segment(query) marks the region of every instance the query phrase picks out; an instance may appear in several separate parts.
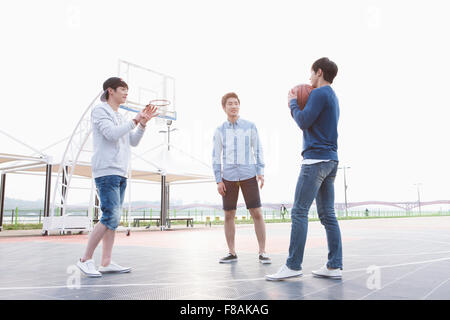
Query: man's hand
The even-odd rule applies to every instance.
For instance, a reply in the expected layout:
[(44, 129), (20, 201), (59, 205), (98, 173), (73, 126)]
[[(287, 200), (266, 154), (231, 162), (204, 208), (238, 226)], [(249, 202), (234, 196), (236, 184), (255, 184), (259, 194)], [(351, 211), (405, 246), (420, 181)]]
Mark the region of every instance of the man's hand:
[(262, 189), (264, 185), (264, 175), (258, 175), (257, 178), (258, 182), (260, 182), (260, 189)]
[(225, 196), (226, 191), (225, 184), (222, 182), (220, 182), (217, 184), (217, 188), (218, 192), (221, 196)]
[(298, 84), (297, 86), (293, 87), (288, 93), (288, 106), (289, 108), (289, 104), (292, 99), (297, 99), (297, 94), (299, 86)]
[(142, 111), (138, 113), (133, 120), (135, 121), (136, 125), (141, 121), (142, 117)]
[(158, 116), (157, 107), (149, 104), (138, 114), (138, 116), (140, 115), (139, 123), (141, 123), (141, 125), (145, 126), (147, 122), (151, 120), (152, 118)]

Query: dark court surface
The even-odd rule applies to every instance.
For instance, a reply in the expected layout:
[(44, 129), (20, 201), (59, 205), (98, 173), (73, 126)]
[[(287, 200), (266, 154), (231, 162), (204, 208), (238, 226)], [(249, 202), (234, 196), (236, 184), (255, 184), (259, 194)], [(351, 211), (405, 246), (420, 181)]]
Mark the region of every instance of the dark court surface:
[[(117, 233), (113, 256), (114, 262), (134, 268), (130, 274), (107, 274), (100, 278), (88, 278), (81, 274), (75, 266), (77, 259), (82, 255), (88, 239), (88, 235), (75, 235), (40, 237), (0, 237), (0, 299), (77, 300), (123, 299), (252, 300), (341, 299), (450, 299), (450, 217), (409, 218), (356, 220), (340, 221), (343, 242), (344, 266), (342, 280), (332, 280), (313, 277), (311, 272), (326, 263), (327, 247), (325, 232), (320, 222), (310, 222), (303, 266), (304, 277), (276, 282), (266, 281), (264, 275), (276, 272), (286, 261), (291, 223), (267, 224), (267, 251), (273, 262), (270, 266), (258, 263), (256, 236), (252, 225), (238, 225), (236, 233), (236, 244), (239, 261), (232, 264), (219, 264), (218, 259), (227, 253), (224, 235), (223, 226), (183, 228), (168, 231), (150, 230), (133, 230), (128, 238), (123, 231)], [(97, 265), (101, 263), (101, 244), (93, 256)]]

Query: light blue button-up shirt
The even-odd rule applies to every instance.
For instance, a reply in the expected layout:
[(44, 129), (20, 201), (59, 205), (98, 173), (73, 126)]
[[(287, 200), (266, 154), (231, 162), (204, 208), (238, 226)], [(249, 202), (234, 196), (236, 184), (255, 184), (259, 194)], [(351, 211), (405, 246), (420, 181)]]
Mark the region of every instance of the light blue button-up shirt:
[(222, 178), (231, 181), (237, 181), (249, 179), (255, 176), (264, 174), (264, 167), (263, 152), (262, 148), (256, 127), (252, 122), (240, 118), (234, 123), (227, 121), (217, 128), (214, 134), (212, 159), (215, 178), (217, 183), (222, 181)]

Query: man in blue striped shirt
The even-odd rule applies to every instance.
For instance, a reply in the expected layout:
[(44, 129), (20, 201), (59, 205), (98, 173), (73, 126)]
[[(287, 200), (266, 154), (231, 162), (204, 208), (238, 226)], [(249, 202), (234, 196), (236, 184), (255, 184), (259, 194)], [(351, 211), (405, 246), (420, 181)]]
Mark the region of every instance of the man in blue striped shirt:
[(226, 239), (229, 250), (228, 255), (220, 259), (220, 263), (228, 263), (237, 261), (237, 256), (235, 250), (235, 218), (239, 191), (240, 187), (247, 207), (254, 221), (255, 230), (259, 246), (259, 261), (264, 264), (272, 262), (265, 252), (265, 244), (266, 236), (264, 220), (262, 214), (260, 196), (258, 186), (258, 180), (262, 189), (264, 183), (264, 169), (263, 152), (256, 127), (252, 122), (239, 118), (240, 102), (238, 96), (232, 92), (225, 95), (222, 99), (222, 107), (227, 116), (227, 121), (217, 128), (214, 134), (212, 161), (218, 192), (222, 196), (225, 219), (224, 227)]

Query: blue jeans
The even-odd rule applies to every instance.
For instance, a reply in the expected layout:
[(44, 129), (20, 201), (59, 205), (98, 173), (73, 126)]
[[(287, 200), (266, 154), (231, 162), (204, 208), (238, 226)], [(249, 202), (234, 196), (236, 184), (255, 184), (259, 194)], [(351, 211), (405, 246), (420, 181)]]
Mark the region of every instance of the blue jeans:
[(330, 161), (307, 165), (302, 165), (295, 192), (295, 198), (291, 214), (292, 221), (289, 254), (286, 264), (291, 270), (301, 270), (308, 227), (308, 213), (314, 199), (316, 199), (317, 210), (319, 218), (326, 231), (328, 246), (328, 259), (327, 266), (330, 268), (342, 269), (342, 246), (340, 230), (334, 211), (334, 183), (338, 167), (338, 161)]
[(109, 229), (114, 230), (118, 227), (120, 220), (120, 211), (122, 207), (124, 199), (125, 191), (127, 184), (127, 178), (121, 176), (115, 175), (109, 175), (96, 178), (95, 179), (96, 186), (98, 190), (98, 194), (100, 199), (100, 206), (102, 213), (100, 220), (100, 222), (104, 225)]

